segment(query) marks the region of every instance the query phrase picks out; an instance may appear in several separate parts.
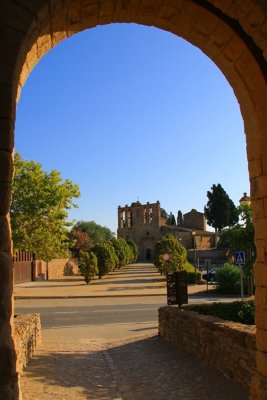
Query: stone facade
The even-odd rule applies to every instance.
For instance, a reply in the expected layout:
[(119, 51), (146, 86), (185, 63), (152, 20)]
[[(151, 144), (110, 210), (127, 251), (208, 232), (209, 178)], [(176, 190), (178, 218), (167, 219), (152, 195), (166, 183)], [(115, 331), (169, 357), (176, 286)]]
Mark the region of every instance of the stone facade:
[(17, 400), (19, 396), (13, 336), (13, 291), (12, 248), (9, 217), (13, 168), (14, 135), (16, 111), (16, 105), (19, 99), (21, 90), (33, 68), (48, 51), (62, 41), (75, 33), (100, 25), (119, 22), (128, 23), (138, 23), (163, 29), (187, 40), (206, 54), (218, 67), (231, 85), (237, 99), (244, 122), (246, 145), (251, 191), (251, 199), (257, 251), (257, 258), (254, 268), (256, 289), (257, 317), (257, 373), (252, 380), (251, 391), (251, 400), (267, 399), (267, 196), (267, 65), (267, 15), (266, 2), (261, 0), (211, 0), (207, 1), (183, 0), (176, 1), (142, 0), (137, 1), (129, 0), (120, 1), (110, 0), (29, 0), (25, 2), (9, 0), (1, 0), (1, 25), (0, 46), (1, 50), (0, 73), (0, 302), (1, 306), (0, 325), (0, 400)]
[[(118, 207), (118, 228), (117, 235), (127, 240), (131, 239), (137, 244), (139, 252), (139, 261), (148, 261), (153, 259), (153, 250), (156, 242), (163, 236), (171, 233), (186, 249), (190, 249), (194, 247), (194, 241), (196, 249), (208, 250), (214, 246), (214, 233), (206, 231), (206, 223), (204, 214), (193, 210), (183, 216), (185, 221), (183, 225), (175, 226), (166, 225), (165, 219), (161, 215), (160, 202), (158, 201), (155, 203), (142, 204), (139, 202), (132, 203), (131, 206)], [(195, 236), (192, 235), (193, 229), (195, 232)]]
[(192, 354), (198, 358), (205, 360), (208, 364), (213, 366), (227, 376), (242, 384), (247, 389), (249, 389), (251, 381), (255, 374), (256, 368), (256, 331), (255, 326), (250, 326), (223, 320), (212, 316), (202, 315), (188, 309), (179, 309), (170, 306), (159, 308), (159, 335), (167, 340), (174, 345)]
[(183, 227), (187, 228), (200, 230), (205, 231), (207, 230), (206, 221), (204, 214), (194, 209), (193, 209), (189, 212), (184, 214), (183, 217), (184, 221), (183, 223)]

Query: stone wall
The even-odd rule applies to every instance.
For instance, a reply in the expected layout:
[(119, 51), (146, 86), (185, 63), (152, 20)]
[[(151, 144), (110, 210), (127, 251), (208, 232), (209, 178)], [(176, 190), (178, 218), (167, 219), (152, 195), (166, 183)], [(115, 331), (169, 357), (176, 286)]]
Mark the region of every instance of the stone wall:
[(184, 309), (180, 309), (169, 306), (159, 308), (159, 335), (174, 345), (192, 354), (198, 358), (203, 359), (209, 364), (213, 366), (225, 375), (233, 379), (241, 384), (247, 389), (249, 389), (251, 380), (256, 371), (256, 349), (255, 326), (250, 326), (228, 321), (224, 321), (213, 316), (201, 315), (195, 312)]
[(17, 315), (14, 319), (14, 339), (17, 357), (17, 373), (22, 374), (24, 368), (27, 364), (28, 360), (34, 353), (38, 345), (41, 341), (41, 327), (40, 314), (23, 314)]
[[(48, 279), (61, 279), (65, 277), (66, 276), (70, 276), (81, 273), (79, 272), (78, 263), (78, 259), (74, 258), (68, 258), (64, 259), (55, 259), (51, 260), (48, 264)], [(47, 269), (46, 262), (38, 260), (36, 262), (36, 279), (38, 279), (38, 277), (42, 276), (43, 280), (47, 278)]]

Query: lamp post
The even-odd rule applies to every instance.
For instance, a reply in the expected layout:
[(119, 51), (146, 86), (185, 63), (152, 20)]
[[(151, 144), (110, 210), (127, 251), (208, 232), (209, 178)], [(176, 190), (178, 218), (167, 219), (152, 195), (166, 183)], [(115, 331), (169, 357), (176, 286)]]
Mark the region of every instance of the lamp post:
[(195, 276), (195, 283), (197, 283), (197, 274), (196, 259), (196, 242), (195, 238), (196, 234), (196, 232), (193, 228), (192, 233), (193, 238), (194, 254), (194, 260)]

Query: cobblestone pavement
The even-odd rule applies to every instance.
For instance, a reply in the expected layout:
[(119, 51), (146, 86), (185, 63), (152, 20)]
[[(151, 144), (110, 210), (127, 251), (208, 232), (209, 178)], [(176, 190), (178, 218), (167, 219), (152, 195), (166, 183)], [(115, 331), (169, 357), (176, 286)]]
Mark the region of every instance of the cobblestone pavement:
[(248, 400), (248, 395), (241, 387), (225, 377), (206, 364), (179, 350), (170, 345), (158, 336), (146, 336), (124, 341), (102, 344), (96, 343), (86, 345), (49, 343), (43, 344), (25, 369), (21, 384), (23, 395), (23, 400), (89, 400), (93, 399), (110, 400), (219, 400)]

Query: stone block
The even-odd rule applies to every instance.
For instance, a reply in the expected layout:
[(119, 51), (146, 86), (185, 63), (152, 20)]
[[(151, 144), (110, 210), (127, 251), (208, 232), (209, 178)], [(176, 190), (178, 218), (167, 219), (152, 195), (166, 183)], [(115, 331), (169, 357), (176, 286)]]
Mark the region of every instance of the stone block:
[(261, 305), (261, 307), (266, 307), (267, 309), (267, 287), (259, 286), (257, 286), (255, 296), (255, 298), (257, 305)]
[(6, 182), (11, 183), (13, 175), (13, 158), (12, 153), (9, 152), (4, 150), (0, 150), (0, 182)]
[(0, 184), (0, 215), (6, 215), (9, 211), (11, 200), (11, 185), (12, 184), (3, 182), (3, 183)]
[(249, 167), (250, 177), (253, 178), (254, 178), (263, 174), (262, 161), (261, 159), (254, 159), (249, 161)]
[(256, 219), (254, 222), (255, 231), (256, 235), (256, 239), (267, 240), (267, 232), (266, 227), (267, 221), (267, 217), (263, 217), (265, 218)]
[(251, 179), (251, 196), (256, 199), (261, 198), (267, 197), (267, 174), (263, 175), (261, 175)]
[[(11, 253), (4, 252), (0, 251), (0, 305), (1, 303), (0, 312), (0, 320), (10, 320), (12, 309), (11, 307), (12, 303), (13, 281), (13, 264), (12, 257)], [(8, 324), (8, 330), (10, 327)], [(0, 322), (0, 327), (2, 324)]]
[(256, 341), (257, 349), (261, 351), (266, 353), (267, 351), (267, 330), (261, 329), (257, 329), (256, 337)]
[(2, 84), (1, 86), (0, 84), (0, 118), (10, 119), (14, 118), (15, 114), (16, 106), (16, 97), (17, 87), (15, 88), (11, 85), (6, 85)]
[(267, 287), (267, 263), (264, 263), (256, 262), (253, 267), (254, 273), (254, 280), (257, 287), (259, 286), (263, 286)]
[(0, 119), (0, 150), (4, 150), (8, 152), (12, 152), (14, 148), (14, 124), (12, 120), (8, 119), (2, 119), (4, 118)]
[(9, 217), (4, 215), (0, 215), (0, 252), (11, 252), (11, 233), (10, 228)]
[(263, 376), (267, 377), (267, 353), (258, 350), (256, 355), (257, 369)]
[(258, 329), (262, 329), (267, 330), (267, 313), (266, 308), (265, 308), (259, 303), (258, 305), (257, 303), (256, 315), (255, 317), (256, 321), (256, 325)]
[(262, 400), (267, 399), (267, 381), (266, 377), (264, 377), (260, 374), (258, 373), (254, 375), (251, 381), (251, 388), (250, 395), (251, 393), (250, 400)]

